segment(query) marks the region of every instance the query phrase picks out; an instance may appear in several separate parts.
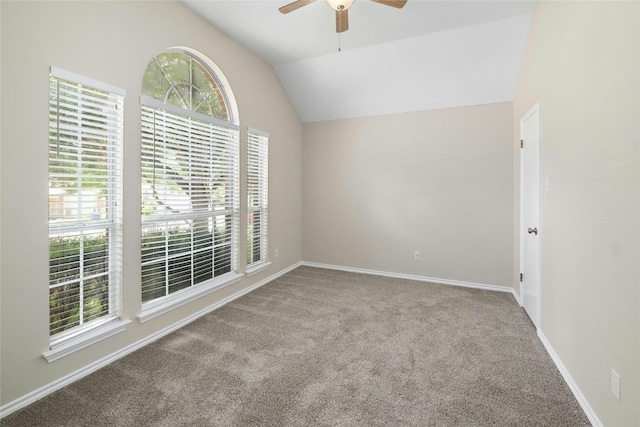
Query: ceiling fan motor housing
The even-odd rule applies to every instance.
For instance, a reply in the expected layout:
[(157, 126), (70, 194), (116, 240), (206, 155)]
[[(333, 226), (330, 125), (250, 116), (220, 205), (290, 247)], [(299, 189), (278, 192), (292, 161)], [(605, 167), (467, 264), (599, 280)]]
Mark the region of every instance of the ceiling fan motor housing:
[(346, 10), (352, 5), (354, 0), (326, 0), (329, 5), (334, 9), (337, 11), (342, 11)]
[[(336, 11), (336, 32), (340, 33), (348, 30), (349, 27), (348, 22), (348, 10), (355, 0), (326, 0), (329, 5)], [(279, 8), (280, 12), (285, 14), (300, 8), (316, 1), (317, 0), (295, 0), (295, 1)], [(371, 0), (373, 2), (397, 8), (402, 8), (408, 0)]]

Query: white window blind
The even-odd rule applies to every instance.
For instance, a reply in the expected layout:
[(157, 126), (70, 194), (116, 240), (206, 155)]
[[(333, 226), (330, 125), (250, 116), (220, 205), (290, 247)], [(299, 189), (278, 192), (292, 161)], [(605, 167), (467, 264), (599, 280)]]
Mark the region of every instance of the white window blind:
[(268, 143), (269, 137), (266, 133), (253, 129), (248, 129), (247, 181), (248, 208), (247, 229), (247, 264), (250, 265), (267, 260), (268, 212)]
[(142, 303), (150, 302), (236, 270), (239, 222), (239, 132), (233, 125), (185, 110), (181, 111), (174, 107), (158, 108), (163, 104), (143, 97), (142, 119)]
[(50, 77), (49, 132), (49, 293), (50, 318), (49, 325), (52, 346), (118, 317), (120, 307), (122, 232), (122, 157), (124, 90), (60, 70), (52, 67)]

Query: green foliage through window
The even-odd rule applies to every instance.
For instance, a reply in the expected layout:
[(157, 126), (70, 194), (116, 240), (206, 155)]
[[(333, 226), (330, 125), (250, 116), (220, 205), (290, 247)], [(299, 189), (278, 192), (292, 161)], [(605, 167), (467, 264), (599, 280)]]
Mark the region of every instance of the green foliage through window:
[(214, 75), (207, 70), (206, 66), (195, 58), (185, 53), (179, 52), (165, 52), (154, 57), (149, 63), (144, 76), (142, 90), (143, 94), (159, 101), (225, 121), (229, 120), (226, 104), (223, 93)]
[(52, 67), (50, 79), (48, 160), (49, 164), (49, 216), (49, 328), (53, 343), (75, 335), (83, 326), (100, 319), (106, 320), (118, 315), (118, 300), (120, 272), (121, 167), (124, 91), (98, 82), (84, 83), (87, 79)]
[(50, 257), (49, 263), (50, 285), (49, 297), (50, 315), (50, 333), (54, 334), (93, 320), (109, 313), (109, 251), (107, 235), (102, 232), (94, 235), (71, 237), (50, 237), (49, 247)]
[(148, 302), (234, 271), (237, 259), (239, 199), (239, 133), (237, 127), (230, 122), (223, 91), (216, 77), (202, 61), (184, 52), (169, 51), (156, 56), (149, 63), (144, 76), (141, 115), (141, 138), (142, 302)]

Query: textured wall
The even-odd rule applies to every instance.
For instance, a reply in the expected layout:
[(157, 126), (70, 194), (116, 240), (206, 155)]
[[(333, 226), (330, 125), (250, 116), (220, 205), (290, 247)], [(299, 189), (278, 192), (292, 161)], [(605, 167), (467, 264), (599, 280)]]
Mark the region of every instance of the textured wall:
[[(628, 426), (640, 424), (640, 306), (640, 145), (640, 3), (636, 2), (539, 2), (533, 17), (522, 69), (514, 103), (514, 139), (518, 138), (520, 118), (538, 101), (540, 106), (541, 180), (549, 177), (549, 191), (541, 190), (541, 307), (540, 330), (550, 343), (600, 421), (605, 425)], [(613, 367), (622, 377), (622, 398), (619, 402), (610, 391), (610, 372)], [(519, 153), (514, 154), (514, 177), (519, 178)], [(514, 248), (520, 247), (516, 231)], [(517, 225), (519, 214), (516, 208), (514, 217)], [(517, 267), (514, 263), (514, 284)]]
[[(500, 103), (432, 111), (304, 124), (303, 173), (303, 260), (308, 261), (490, 285), (511, 286), (512, 242), (512, 103)], [(421, 251), (421, 261), (414, 261), (414, 250)]]
[[(225, 297), (298, 262), (301, 258), (301, 150), (302, 126), (272, 68), (212, 27), (178, 2), (3, 2), (1, 6), (2, 66), (2, 223), (1, 387), (1, 405), (6, 404), (166, 328)], [(235, 94), (239, 109), (242, 142), (246, 139), (246, 126), (270, 132), (270, 246), (281, 250), (269, 270), (180, 307), (157, 319), (141, 324), (135, 318), (140, 311), (140, 85), (146, 65), (154, 55), (172, 46), (186, 46), (198, 50), (213, 60), (226, 76)], [(123, 317), (133, 320), (126, 331), (49, 365), (41, 356), (48, 347), (48, 259), (47, 226), (48, 77), (51, 65), (126, 89), (124, 159), (124, 270)], [(247, 151), (242, 143), (241, 156)]]

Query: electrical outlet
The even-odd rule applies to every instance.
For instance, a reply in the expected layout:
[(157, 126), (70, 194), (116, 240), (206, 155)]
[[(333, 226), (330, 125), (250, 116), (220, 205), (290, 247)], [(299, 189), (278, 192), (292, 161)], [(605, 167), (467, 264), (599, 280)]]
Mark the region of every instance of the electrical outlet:
[(416, 251), (418, 250), (414, 251), (414, 260), (418, 261), (422, 258), (421, 257), (420, 251)]
[(619, 374), (614, 370), (612, 368), (611, 373), (611, 390), (615, 397), (619, 400), (621, 399), (621, 378)]
[(275, 257), (278, 258), (279, 256), (279, 250), (277, 247), (275, 250)]

